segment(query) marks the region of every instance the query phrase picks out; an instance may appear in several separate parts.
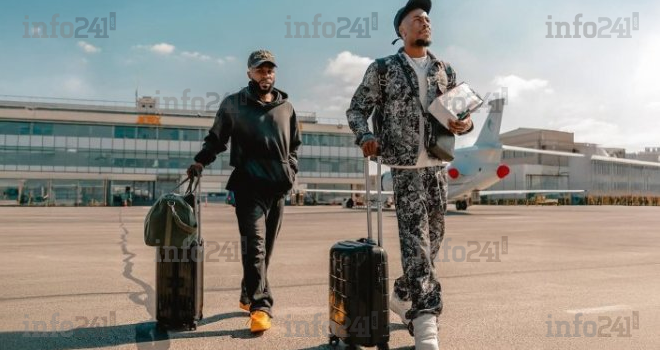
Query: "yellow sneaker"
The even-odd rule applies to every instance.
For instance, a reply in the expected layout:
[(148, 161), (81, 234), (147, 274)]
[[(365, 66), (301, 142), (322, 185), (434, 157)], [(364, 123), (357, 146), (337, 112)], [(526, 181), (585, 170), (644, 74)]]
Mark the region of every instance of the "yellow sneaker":
[(271, 317), (266, 313), (262, 311), (255, 311), (251, 313), (251, 322), (250, 329), (252, 333), (256, 333), (265, 331), (271, 328)]
[(243, 304), (243, 303), (239, 301), (239, 308), (245, 311), (249, 312), (250, 310), (250, 306), (249, 302), (248, 304)]

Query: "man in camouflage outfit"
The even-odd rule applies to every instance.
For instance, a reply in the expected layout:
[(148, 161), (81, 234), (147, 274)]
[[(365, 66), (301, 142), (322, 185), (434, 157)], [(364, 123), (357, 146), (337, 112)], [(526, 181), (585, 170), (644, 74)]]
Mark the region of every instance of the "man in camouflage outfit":
[[(436, 276), (434, 261), (438, 253), (444, 233), (447, 192), (447, 176), (442, 161), (426, 150), (424, 138), (430, 131), (427, 109), (431, 101), (456, 85), (456, 77), (451, 67), (439, 60), (426, 49), (430, 45), (431, 29), (428, 13), (431, 8), (430, 0), (410, 0), (396, 15), (394, 25), (397, 34), (405, 44), (397, 54), (380, 59), (386, 70), (379, 70), (377, 61), (368, 67), (362, 82), (354, 94), (347, 116), (350, 127), (357, 137), (356, 143), (361, 147), (365, 156), (380, 154), (384, 164), (391, 166), (400, 240), (403, 275), (395, 281), (393, 297), (390, 303), (391, 309), (400, 315), (415, 337), (416, 350), (431, 350), (438, 349), (437, 333), (439, 316), (442, 310), (441, 286)], [(451, 133), (462, 135), (474, 129), (470, 116), (463, 120), (449, 124)], [(380, 127), (376, 136), (369, 129), (368, 120), (375, 108), (381, 112)], [(379, 85), (379, 76), (384, 76), (385, 82)]]

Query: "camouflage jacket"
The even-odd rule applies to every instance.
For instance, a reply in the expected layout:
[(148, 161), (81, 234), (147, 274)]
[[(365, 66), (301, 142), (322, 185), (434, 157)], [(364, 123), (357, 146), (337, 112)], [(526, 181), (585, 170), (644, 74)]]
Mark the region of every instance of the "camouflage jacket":
[[(349, 108), (346, 112), (349, 126), (357, 137), (356, 144), (360, 145), (368, 139), (373, 137), (368, 121), (375, 107), (379, 107), (383, 117), (381, 130), (376, 136), (380, 144), (383, 163), (388, 165), (411, 166), (415, 165), (419, 152), (419, 143), (420, 135), (419, 120), (420, 114), (424, 113), (416, 98), (419, 90), (417, 75), (406, 59), (401, 48), (398, 53), (384, 58), (387, 69), (386, 76), (386, 88), (384, 92), (384, 103), (381, 102), (380, 86), (378, 80), (377, 63), (373, 62), (367, 69), (362, 82), (357, 89), (353, 97)], [(432, 54), (428, 52), (431, 62), (427, 75), (428, 86), (427, 95), (427, 101), (431, 101), (448, 90), (456, 86), (456, 76), (451, 67), (445, 70), (446, 63), (440, 61)], [(429, 123), (425, 118), (424, 127), (427, 136), (431, 128)], [(414, 88), (410, 86), (405, 74), (410, 75)], [(432, 154), (427, 152), (430, 159), (438, 159)], [(452, 73), (449, 77), (447, 72)], [(397, 57), (401, 58), (403, 63)]]

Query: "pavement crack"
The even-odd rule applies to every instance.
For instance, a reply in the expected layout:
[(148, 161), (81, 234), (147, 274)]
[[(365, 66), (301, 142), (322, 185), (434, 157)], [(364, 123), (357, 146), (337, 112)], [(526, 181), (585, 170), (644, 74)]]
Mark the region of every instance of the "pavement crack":
[[(130, 232), (123, 222), (123, 211), (120, 207), (119, 214), (119, 225), (122, 232), (121, 237), (121, 245), (122, 253), (125, 257), (123, 260), (124, 264), (123, 277), (135, 283), (142, 288), (142, 291), (129, 293), (129, 299), (137, 305), (145, 307), (151, 317), (151, 321), (156, 320), (156, 308), (155, 291), (149, 284), (133, 275), (133, 268), (134, 264), (132, 260), (137, 255), (128, 250), (128, 236)], [(135, 325), (135, 341), (138, 349), (161, 349), (165, 350), (170, 348), (169, 336), (165, 332), (165, 337), (157, 331), (155, 322), (139, 323)]]

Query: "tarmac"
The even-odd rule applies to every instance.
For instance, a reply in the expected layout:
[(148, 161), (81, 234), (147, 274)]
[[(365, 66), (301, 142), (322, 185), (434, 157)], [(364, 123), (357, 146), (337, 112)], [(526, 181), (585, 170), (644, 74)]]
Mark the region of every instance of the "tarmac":
[[(86, 208), (82, 207), (0, 208), (0, 350), (57, 350), (94, 348), (123, 349), (327, 349), (328, 287), (328, 249), (337, 241), (366, 236), (366, 211), (327, 207), (287, 207), (268, 276), (275, 299), (273, 328), (257, 338), (249, 332), (248, 314), (238, 308), (239, 287), (242, 274), (237, 226), (232, 206), (211, 204), (203, 208), (203, 233), (206, 241), (204, 318), (196, 331), (163, 333), (155, 331), (155, 249), (143, 244), (143, 225), (147, 207)], [(600, 206), (577, 207), (473, 206), (466, 212), (451, 211), (447, 216), (445, 242), (435, 265), (443, 287), (444, 310), (440, 320), (441, 349), (660, 349), (660, 208)], [(389, 255), (391, 282), (402, 273), (395, 212), (384, 212), (384, 245)], [(396, 316), (391, 314), (391, 349), (412, 349), (414, 342)]]

